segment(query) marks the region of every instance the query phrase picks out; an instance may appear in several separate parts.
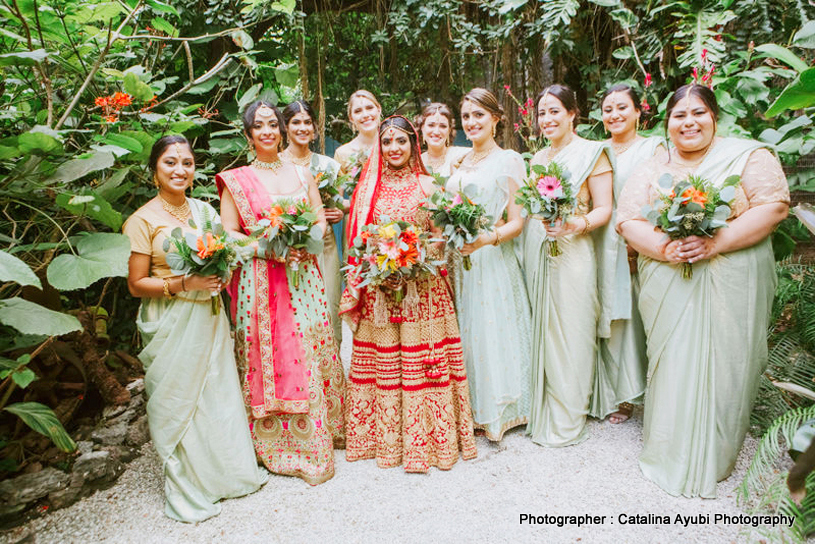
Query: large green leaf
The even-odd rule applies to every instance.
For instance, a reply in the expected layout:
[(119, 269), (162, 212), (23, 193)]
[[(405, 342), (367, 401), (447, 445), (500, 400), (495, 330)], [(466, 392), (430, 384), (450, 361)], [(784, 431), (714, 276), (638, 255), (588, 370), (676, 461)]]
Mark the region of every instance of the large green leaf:
[(108, 133), (102, 140), (105, 144), (117, 146), (132, 152), (139, 153), (143, 152), (143, 145), (139, 140), (127, 135), (115, 133)]
[(778, 60), (787, 64), (800, 73), (808, 69), (807, 63), (802, 60), (788, 49), (782, 46), (772, 43), (758, 45), (755, 50), (765, 54), (767, 56)]
[(39, 279), (24, 261), (4, 251), (0, 250), (0, 281), (14, 281), (22, 286), (31, 285), (41, 289), (43, 288)]
[(111, 152), (91, 152), (88, 158), (79, 158), (68, 161), (59, 166), (54, 174), (46, 180), (46, 183), (67, 183), (81, 178), (91, 172), (101, 170), (112, 167), (114, 163), (114, 157)]
[(0, 323), (12, 327), (25, 334), (34, 334), (52, 336), (57, 336), (80, 330), (82, 327), (77, 318), (70, 315), (48, 309), (40, 305), (14, 296), (14, 298), (0, 300)]
[(121, 214), (112, 207), (111, 204), (96, 192), (88, 189), (79, 194), (68, 192), (57, 195), (56, 200), (57, 204), (68, 211), (78, 216), (87, 216), (102, 223), (116, 231), (120, 229), (123, 222)]
[(172, 37), (178, 37), (178, 30), (170, 23), (164, 19), (160, 17), (152, 18), (151, 24), (155, 29), (164, 33)]
[(809, 107), (815, 105), (815, 68), (809, 68), (801, 73), (799, 76), (786, 87), (766, 112), (766, 117), (772, 117), (787, 110), (795, 110)]
[(815, 20), (811, 20), (802, 26), (802, 27), (795, 35), (793, 39), (793, 45), (805, 48), (815, 48)]
[(129, 238), (125, 235), (113, 233), (94, 233), (89, 235), (81, 237), (75, 245), (78, 255), (68, 254), (61, 254), (53, 260), (48, 267), (47, 272), (48, 281), (56, 288), (62, 290), (72, 290), (86, 288), (101, 278), (110, 277), (122, 277), (127, 275), (127, 265), (131, 247)]
[(32, 65), (42, 61), (48, 56), (48, 54), (45, 49), (37, 49), (39, 50), (9, 53), (0, 55), (0, 66), (17, 65)]
[(24, 423), (37, 432), (50, 438), (59, 449), (65, 452), (72, 452), (76, 450), (76, 445), (64, 428), (52, 410), (46, 406), (42, 404), (34, 402), (22, 402), (9, 405), (3, 409), (20, 417)]
[(40, 126), (36, 126), (29, 131), (19, 135), (18, 140), (18, 146), (21, 151), (25, 153), (63, 153), (63, 147), (56, 132), (46, 127)]
[(132, 72), (128, 72), (125, 76), (124, 81), (124, 90), (138, 100), (144, 101), (152, 99), (155, 94), (152, 88), (147, 84), (140, 80), (136, 74)]

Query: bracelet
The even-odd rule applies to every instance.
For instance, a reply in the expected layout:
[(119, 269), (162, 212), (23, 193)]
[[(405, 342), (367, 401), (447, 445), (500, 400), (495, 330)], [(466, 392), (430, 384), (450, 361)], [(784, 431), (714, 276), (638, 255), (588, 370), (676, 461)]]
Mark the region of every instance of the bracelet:
[(165, 298), (171, 298), (175, 295), (170, 291), (169, 281), (169, 278), (163, 278), (163, 291)]
[(185, 281), (185, 276), (181, 276), (181, 281), (182, 291), (185, 292), (186, 292)]
[(495, 234), (495, 239), (492, 245), (497, 246), (501, 243), (501, 237), (500, 232), (497, 228), (493, 231)]
[(585, 234), (584, 235), (588, 233), (591, 227), (591, 223), (587, 215), (583, 215), (582, 218), (583, 218), (585, 222), (585, 226), (581, 233), (581, 234)]

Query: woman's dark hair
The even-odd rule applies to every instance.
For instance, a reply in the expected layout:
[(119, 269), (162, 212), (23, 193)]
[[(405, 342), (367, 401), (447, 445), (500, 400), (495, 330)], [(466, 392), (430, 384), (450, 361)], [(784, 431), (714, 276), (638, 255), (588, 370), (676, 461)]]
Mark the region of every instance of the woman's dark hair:
[(181, 144), (186, 145), (194, 156), (190, 143), (184, 136), (178, 135), (165, 135), (157, 140), (153, 145), (148, 160), (148, 166), (151, 171), (156, 172), (158, 160), (164, 153), (169, 146), (176, 144)]
[(487, 110), (489, 113), (499, 119), (495, 129), (498, 131), (503, 127), (504, 119), (504, 110), (497, 98), (491, 91), (483, 88), (472, 88), (463, 98), (460, 105), (461, 107), (467, 101), (471, 101)]
[(428, 174), (421, 159), (421, 150), (419, 144), (417, 131), (410, 121), (406, 118), (400, 115), (394, 115), (382, 121), (379, 128), (380, 144), (382, 136), (389, 127), (394, 127), (403, 132), (407, 133), (410, 144), (411, 152), (410, 161), (417, 165), (420, 173)]
[(291, 103), (283, 109), (282, 114), (286, 127), (292, 119), (299, 113), (306, 113), (311, 119), (312, 123), (316, 124), (317, 118), (312, 108), (309, 103), (303, 100), (298, 100)]
[(600, 108), (602, 109), (604, 102), (611, 94), (620, 92), (628, 95), (632, 102), (636, 110), (641, 112), (642, 108), (640, 98), (636, 90), (627, 84), (621, 83), (610, 86), (605, 92), (604, 92), (600, 100)]
[(688, 84), (680, 87), (675, 91), (668, 101), (666, 109), (666, 114), (664, 123), (666, 134), (667, 135), (669, 121), (673, 108), (682, 100), (690, 95), (699, 98), (705, 105), (711, 113), (714, 122), (718, 122), (719, 112), (719, 107), (714, 92), (707, 87), (694, 84)]
[(579, 119), (580, 112), (574, 91), (566, 85), (560, 84), (553, 84), (543, 89), (536, 97), (534, 106), (535, 110), (535, 121), (537, 129), (540, 130), (538, 121), (539, 105), (542, 98), (547, 95), (551, 95), (560, 100), (566, 110), (575, 114), (572, 127), (576, 127)]
[(278, 122), (283, 144), (285, 145), (287, 137), (286, 124), (282, 114), (277, 107), (266, 101), (262, 100), (258, 100), (247, 106), (243, 113), (242, 118), (245, 134), (251, 137), (251, 130), (254, 123), (257, 110), (263, 105), (272, 109)]
[(446, 104), (438, 102), (433, 102), (426, 106), (421, 113), (416, 119), (416, 127), (419, 132), (420, 141), (422, 137), (422, 128), (426, 120), (437, 113), (445, 117), (448, 121), (450, 128), (450, 130), (447, 141), (447, 145), (452, 145), (455, 139), (455, 119), (451, 110)]

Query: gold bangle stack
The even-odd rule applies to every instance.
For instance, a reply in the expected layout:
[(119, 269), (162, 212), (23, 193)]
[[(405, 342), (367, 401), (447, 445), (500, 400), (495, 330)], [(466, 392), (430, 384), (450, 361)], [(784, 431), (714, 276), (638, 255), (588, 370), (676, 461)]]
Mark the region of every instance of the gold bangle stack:
[(495, 235), (495, 239), (492, 245), (497, 246), (501, 243), (501, 236), (500, 232), (496, 227), (494, 230)]
[(173, 298), (174, 294), (170, 291), (169, 278), (163, 278), (163, 289), (164, 297), (167, 298)]

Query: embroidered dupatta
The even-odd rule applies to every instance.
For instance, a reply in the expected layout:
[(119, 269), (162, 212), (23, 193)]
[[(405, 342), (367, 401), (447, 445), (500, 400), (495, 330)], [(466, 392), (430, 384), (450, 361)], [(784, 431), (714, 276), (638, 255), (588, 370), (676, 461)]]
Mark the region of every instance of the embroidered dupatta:
[[(236, 296), (251, 296), (254, 300), (254, 307), (249, 321), (251, 328), (247, 330), (247, 366), (246, 381), (253, 418), (259, 419), (277, 412), (290, 413), (309, 413), (308, 367), (294, 315), (285, 264), (270, 260), (255, 258), (252, 262), (255, 289), (254, 293), (237, 293), (239, 272), (235, 273), (228, 292), (232, 300), (231, 307), (233, 319), (236, 311)], [(219, 195), (227, 188), (234, 199), (239, 214), (241, 226), (247, 232), (257, 225), (259, 219), (273, 204), (274, 200), (262, 183), (248, 166), (219, 173), (216, 178)]]

